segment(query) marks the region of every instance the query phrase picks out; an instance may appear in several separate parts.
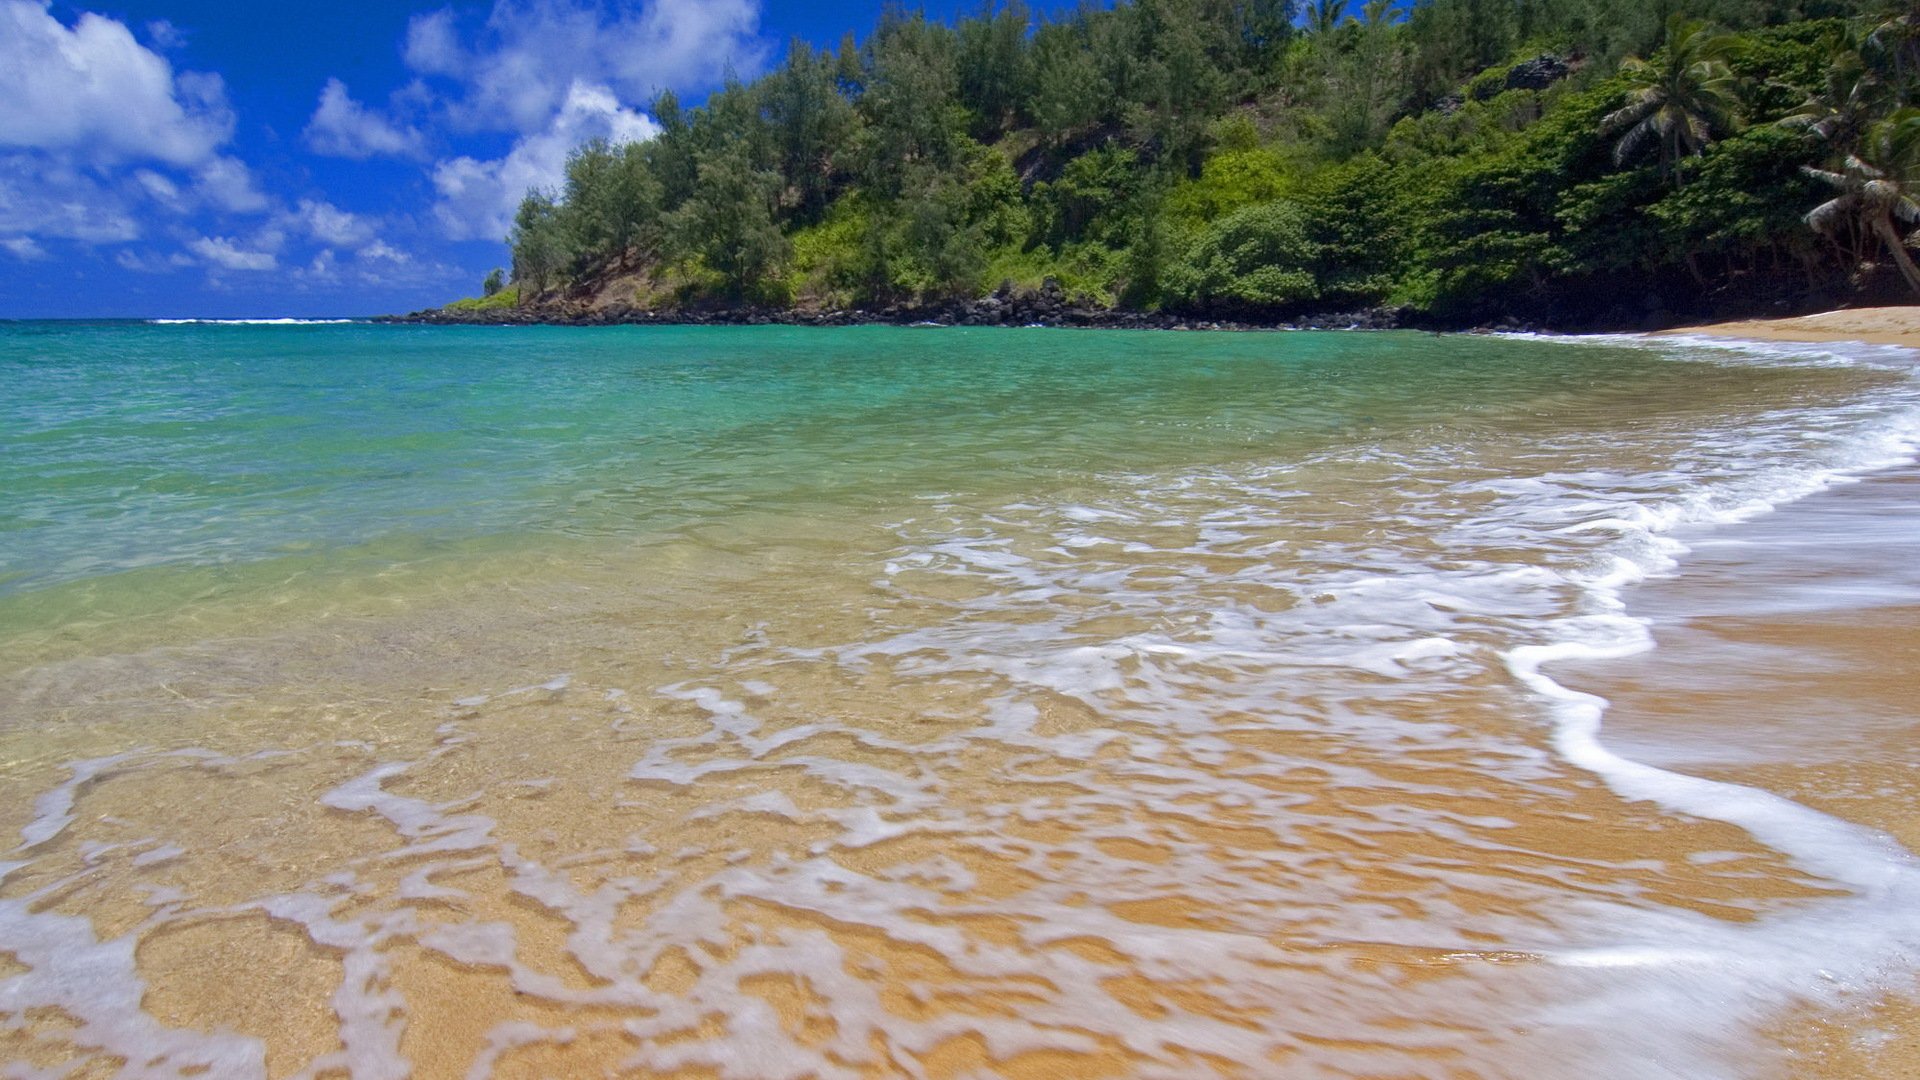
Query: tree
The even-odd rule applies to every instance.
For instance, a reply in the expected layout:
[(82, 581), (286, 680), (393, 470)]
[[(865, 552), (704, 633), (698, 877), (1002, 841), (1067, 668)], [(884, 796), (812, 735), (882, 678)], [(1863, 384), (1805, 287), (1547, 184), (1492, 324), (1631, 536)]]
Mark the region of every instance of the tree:
[(1616, 164), (1624, 164), (1651, 141), (1658, 141), (1661, 176), (1676, 176), (1681, 159), (1698, 156), (1719, 135), (1729, 133), (1737, 127), (1740, 108), (1738, 81), (1725, 61), (1737, 45), (1736, 40), (1700, 21), (1676, 15), (1667, 23), (1666, 46), (1653, 63), (1633, 57), (1622, 63), (1622, 73), (1629, 86), (1626, 105), (1604, 117), (1602, 131), (1618, 137), (1614, 153)]
[(1338, 29), (1345, 20), (1346, 0), (1309, 0), (1307, 12), (1307, 22), (1313, 34), (1322, 36), (1331, 34)]
[(790, 44), (787, 63), (762, 83), (763, 108), (772, 129), (781, 171), (799, 217), (814, 218), (825, 206), (833, 190), (835, 153), (848, 142), (857, 121), (853, 106), (840, 92), (832, 56), (814, 51), (806, 42), (796, 39)]
[(867, 47), (867, 77), (860, 104), (871, 125), (867, 170), (891, 195), (898, 192), (907, 167), (923, 162), (944, 165), (950, 161), (956, 140), (955, 109), (958, 84), (953, 31), (918, 14), (908, 18), (896, 12), (887, 14)]
[(576, 149), (565, 164), (566, 184), (559, 216), (573, 256), (576, 276), (585, 276), (596, 264), (608, 262), (624, 270), (636, 256), (644, 258), (654, 255), (659, 242), (661, 187), (639, 145), (629, 143), (616, 146), (597, 138)]
[(482, 284), (482, 292), (484, 297), (490, 298), (501, 292), (505, 286), (504, 276), (506, 272), (501, 268), (496, 267), (487, 274)]
[(1036, 34), (1032, 48), (1034, 57), (1034, 87), (1027, 111), (1042, 133), (1056, 145), (1063, 145), (1099, 122), (1111, 103), (1106, 82), (1078, 27), (1070, 24), (1048, 24)]
[(1914, 77), (1920, 74), (1920, 0), (1880, 0), (1869, 10), (1868, 19), (1870, 27), (1866, 42), (1871, 52), (1884, 60), (1902, 104), (1911, 103)]
[(977, 119), (976, 133), (983, 138), (993, 137), (1011, 123), (1016, 109), (1028, 96), (1031, 77), (1031, 59), (1028, 48), (1029, 12), (1021, 0), (1009, 0), (996, 12), (992, 10), (993, 0), (986, 0), (979, 17), (962, 22), (959, 28), (958, 67), (958, 89), (960, 101), (972, 111)]
[(525, 196), (517, 210), (508, 241), (512, 250), (513, 281), (524, 286), (521, 296), (523, 302), (536, 298), (547, 290), (554, 277), (569, 260), (570, 252), (566, 244), (556, 205), (550, 194), (536, 190)]
[(1306, 212), (1299, 204), (1283, 199), (1238, 210), (1207, 229), (1168, 275), (1167, 291), (1178, 306), (1230, 313), (1269, 311), (1316, 298), (1319, 290), (1312, 268), (1320, 256)]
[(1808, 97), (1800, 106), (1778, 122), (1785, 127), (1801, 130), (1826, 145), (1836, 156), (1850, 153), (1856, 148), (1875, 119), (1883, 114), (1888, 100), (1887, 87), (1867, 67), (1860, 53), (1851, 42), (1843, 42), (1834, 52), (1828, 65), (1823, 86)]
[(1805, 220), (1817, 230), (1830, 235), (1845, 223), (1857, 225), (1881, 242), (1916, 295), (1920, 295), (1920, 272), (1907, 248), (1908, 239), (1896, 223), (1920, 224), (1920, 109), (1908, 108), (1871, 127), (1858, 154), (1848, 155), (1837, 170), (1806, 168), (1805, 173), (1839, 193), (1810, 212)]
[(675, 217), (682, 250), (701, 259), (707, 267), (720, 275), (725, 294), (736, 299), (757, 297), (790, 250), (774, 215), (781, 183), (778, 173), (756, 168), (744, 144), (736, 142), (719, 148), (702, 157), (698, 167), (696, 193)]
[(662, 130), (645, 144), (649, 167), (661, 186), (660, 204), (663, 211), (673, 211), (691, 197), (697, 181), (697, 158), (692, 129), (685, 112), (670, 89), (657, 95), (650, 110)]

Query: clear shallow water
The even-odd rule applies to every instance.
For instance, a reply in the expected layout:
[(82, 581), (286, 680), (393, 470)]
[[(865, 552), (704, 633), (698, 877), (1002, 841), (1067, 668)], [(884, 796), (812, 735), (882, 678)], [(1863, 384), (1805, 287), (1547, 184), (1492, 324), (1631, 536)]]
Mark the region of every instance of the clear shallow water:
[(578, 330), (117, 325), (0, 327), (0, 646), (8, 824), (24, 838), (0, 891), (11, 1051), (22, 1062), (159, 1054), (134, 1075), (523, 1074), (1026, 1075), (1756, 1075), (1782, 1066), (1755, 1031), (1783, 1009), (1881, 989), (1912, 957), (1910, 859), (1882, 838), (1753, 790), (1635, 767), (1589, 739), (1595, 706), (1541, 675), (1541, 661), (1643, 649), (1620, 588), (1677, 564), (1676, 527), (1734, 522), (1910, 452), (1919, 402), (1904, 355), (1400, 335), (1146, 335), (1004, 330)]

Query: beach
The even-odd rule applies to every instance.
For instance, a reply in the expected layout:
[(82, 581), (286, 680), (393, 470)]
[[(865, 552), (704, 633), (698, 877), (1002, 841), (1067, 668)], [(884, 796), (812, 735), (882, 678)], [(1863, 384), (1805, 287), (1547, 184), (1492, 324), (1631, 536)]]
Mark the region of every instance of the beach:
[(1735, 321), (1710, 324), (1666, 332), (1670, 335), (1698, 334), (1735, 339), (1806, 343), (1835, 343), (1854, 342), (1920, 348), (1920, 306), (1893, 306), (1839, 310), (1792, 318)]
[(1911, 744), (1913, 440), (1920, 411), (1909, 355), (1896, 349), (1366, 334), (1156, 335), (986, 330), (608, 330), (166, 326), (3, 343), (24, 396), (7, 405), (14, 537), (0, 572), (0, 827), (19, 838), (0, 883), (6, 1058), (69, 1071), (135, 1059), (160, 1076), (1235, 1076), (1853, 1076), (1902, 1067), (1914, 977)]

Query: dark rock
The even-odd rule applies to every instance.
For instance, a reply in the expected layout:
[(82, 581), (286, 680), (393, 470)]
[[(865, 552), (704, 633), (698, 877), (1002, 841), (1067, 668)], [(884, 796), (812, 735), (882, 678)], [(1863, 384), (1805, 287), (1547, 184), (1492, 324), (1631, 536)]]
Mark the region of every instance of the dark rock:
[(1550, 54), (1544, 54), (1533, 59), (1514, 65), (1508, 72), (1505, 79), (1505, 90), (1517, 89), (1537, 91), (1546, 89), (1555, 83), (1567, 77), (1571, 72), (1570, 65), (1563, 58)]

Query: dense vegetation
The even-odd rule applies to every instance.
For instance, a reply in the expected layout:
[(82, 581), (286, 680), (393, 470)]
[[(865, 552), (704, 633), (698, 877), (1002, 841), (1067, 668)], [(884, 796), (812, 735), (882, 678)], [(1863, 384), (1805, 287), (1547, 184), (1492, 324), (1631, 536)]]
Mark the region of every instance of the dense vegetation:
[(511, 233), (514, 290), (491, 294), (531, 304), (570, 298), (651, 307), (746, 304), (835, 308), (934, 304), (1054, 281), (1085, 303), (1236, 317), (1395, 304), (1447, 320), (1514, 314), (1617, 322), (1920, 287), (1907, 246), (1920, 206), (1920, 0), (1423, 0), (1404, 10), (1373, 0), (1352, 13), (1338, 0), (1131, 0), (1036, 24), (1017, 0), (951, 26), (891, 10), (869, 37), (824, 53), (795, 41), (778, 70), (684, 110), (669, 93), (652, 104), (663, 132), (643, 144), (581, 146), (569, 161), (564, 190), (528, 194)]

